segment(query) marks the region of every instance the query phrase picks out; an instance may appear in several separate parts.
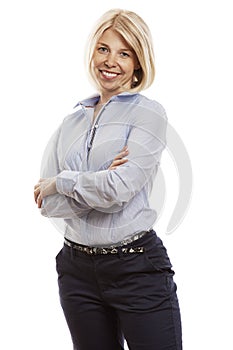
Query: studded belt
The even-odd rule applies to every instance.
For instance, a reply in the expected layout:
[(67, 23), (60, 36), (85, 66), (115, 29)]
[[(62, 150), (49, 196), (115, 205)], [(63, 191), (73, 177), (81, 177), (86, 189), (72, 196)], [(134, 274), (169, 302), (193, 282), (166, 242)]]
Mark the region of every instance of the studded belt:
[(140, 238), (141, 238), (149, 232), (150, 231), (144, 231), (135, 235), (130, 238), (120, 242), (118, 246), (104, 247), (93, 247), (82, 245), (77, 244), (65, 238), (64, 243), (71, 248), (72, 248), (80, 252), (86, 253), (88, 255), (99, 255), (116, 254), (121, 253), (125, 254), (142, 253), (145, 251), (145, 247), (128, 247), (124, 245), (134, 242)]

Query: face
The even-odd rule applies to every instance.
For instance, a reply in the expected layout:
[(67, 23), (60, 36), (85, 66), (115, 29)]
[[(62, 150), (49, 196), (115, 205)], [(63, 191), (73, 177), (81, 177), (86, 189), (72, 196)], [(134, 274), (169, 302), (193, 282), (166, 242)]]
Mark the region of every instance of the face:
[(100, 87), (101, 98), (104, 102), (114, 95), (116, 95), (131, 88), (134, 70), (139, 69), (139, 65), (135, 53), (122, 37), (122, 36), (112, 29), (108, 29), (102, 35), (96, 45), (92, 59), (93, 71)]

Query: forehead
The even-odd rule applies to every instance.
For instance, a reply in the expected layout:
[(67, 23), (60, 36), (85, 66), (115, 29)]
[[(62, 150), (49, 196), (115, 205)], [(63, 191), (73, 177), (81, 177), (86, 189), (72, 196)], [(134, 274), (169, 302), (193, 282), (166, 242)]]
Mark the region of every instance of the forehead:
[(100, 37), (98, 41), (98, 43), (105, 43), (110, 46), (118, 45), (122, 47), (122, 48), (131, 49), (131, 47), (130, 46), (122, 36), (121, 34), (110, 28), (106, 30), (105, 30), (103, 34)]

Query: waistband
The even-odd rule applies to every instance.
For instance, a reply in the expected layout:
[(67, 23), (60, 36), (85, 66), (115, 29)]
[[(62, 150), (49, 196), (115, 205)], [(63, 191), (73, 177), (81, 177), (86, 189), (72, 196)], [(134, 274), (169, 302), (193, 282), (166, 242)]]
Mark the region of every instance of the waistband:
[(146, 235), (148, 233), (152, 231), (152, 229), (147, 231), (143, 231), (134, 235), (128, 239), (124, 240), (117, 245), (112, 245), (108, 247), (92, 247), (83, 245), (73, 242), (66, 238), (64, 240), (65, 245), (69, 246), (71, 248), (89, 255), (97, 255), (116, 254), (122, 252), (123, 254), (142, 253), (145, 251), (144, 247), (127, 247), (128, 244), (135, 242)]

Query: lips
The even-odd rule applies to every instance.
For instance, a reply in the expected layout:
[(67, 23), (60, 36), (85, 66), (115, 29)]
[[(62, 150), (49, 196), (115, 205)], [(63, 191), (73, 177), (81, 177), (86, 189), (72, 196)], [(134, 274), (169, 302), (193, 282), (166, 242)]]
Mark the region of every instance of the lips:
[(105, 70), (100, 70), (101, 73), (104, 78), (110, 80), (115, 79), (119, 74), (119, 73), (107, 71)]

